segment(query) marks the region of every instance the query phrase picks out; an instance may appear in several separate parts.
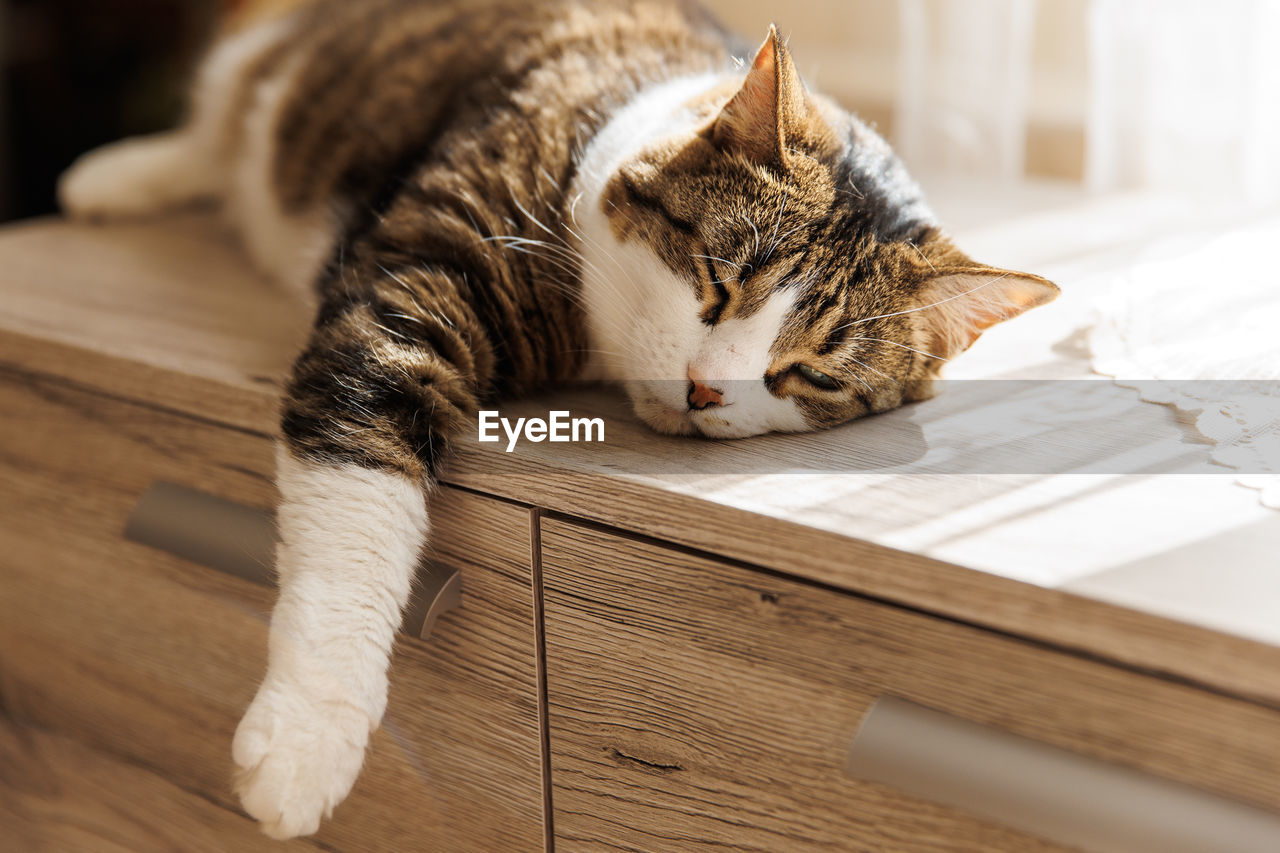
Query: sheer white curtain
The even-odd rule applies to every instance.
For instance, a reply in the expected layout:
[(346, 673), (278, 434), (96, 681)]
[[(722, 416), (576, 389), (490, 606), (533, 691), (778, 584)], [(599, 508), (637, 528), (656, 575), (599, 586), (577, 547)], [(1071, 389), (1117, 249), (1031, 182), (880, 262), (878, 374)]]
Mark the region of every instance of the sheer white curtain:
[(1280, 200), (1280, 2), (1272, 0), (1093, 0), (1089, 14), (1091, 84), (1087, 128), (1087, 181), (1097, 190), (1142, 186), (1182, 189), (1206, 195), (1264, 203)]
[(927, 171), (963, 172), (1007, 179), (1019, 179), (1024, 172), (1027, 108), (1035, 0), (900, 0), (899, 88), (895, 113), (895, 145), (909, 165)]
[[(1280, 0), (1093, 0), (1077, 8), (1087, 18), (1086, 43), (1060, 47), (1087, 53), (1088, 80), (1072, 81), (1081, 93), (1084, 110), (1075, 120), (1086, 132), (1085, 176), (1088, 186), (1100, 191), (1145, 187), (1189, 191), (1231, 201), (1280, 202)], [(1036, 0), (899, 0), (899, 87), (895, 106), (896, 144), (913, 168), (1012, 179), (1023, 177), (1030, 99), (1036, 72)], [(1040, 32), (1041, 43), (1057, 34)]]

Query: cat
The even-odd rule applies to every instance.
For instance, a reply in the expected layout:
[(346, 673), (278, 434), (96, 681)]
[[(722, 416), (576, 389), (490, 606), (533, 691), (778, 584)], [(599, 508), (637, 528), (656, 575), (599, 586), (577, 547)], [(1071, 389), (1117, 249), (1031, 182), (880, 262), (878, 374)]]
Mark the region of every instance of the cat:
[(733, 64), (740, 47), (703, 9), (683, 0), (361, 0), (274, 0), (228, 26), (197, 72), (189, 120), (173, 132), (116, 143), (81, 157), (58, 184), (64, 211), (83, 219), (151, 214), (201, 200), (218, 201), (258, 267), (316, 301), (314, 329), (286, 385), (277, 463), (279, 597), (271, 617), (268, 672), (236, 732), (232, 749), (242, 805), (273, 838), (312, 834), (350, 790), (386, 706), (389, 653), (429, 525), (425, 499), (451, 440), (473, 426), (479, 404), (588, 376), (621, 384), (639, 418), (660, 432), (722, 438), (819, 429), (927, 397), (940, 367), (991, 325), (1055, 298), (1057, 286), (1039, 277), (980, 265), (953, 246), (890, 146), (857, 118), (805, 86), (774, 27), (747, 64)]

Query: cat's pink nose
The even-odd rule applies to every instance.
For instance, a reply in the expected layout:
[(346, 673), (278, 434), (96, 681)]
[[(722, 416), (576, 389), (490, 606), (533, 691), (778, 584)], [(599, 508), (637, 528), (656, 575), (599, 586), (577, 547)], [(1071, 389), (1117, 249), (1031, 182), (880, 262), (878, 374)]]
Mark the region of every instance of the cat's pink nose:
[(690, 382), (687, 399), (690, 410), (700, 410), (715, 406), (723, 405), (722, 391), (706, 384), (706, 378), (691, 365), (688, 370), (688, 375)]

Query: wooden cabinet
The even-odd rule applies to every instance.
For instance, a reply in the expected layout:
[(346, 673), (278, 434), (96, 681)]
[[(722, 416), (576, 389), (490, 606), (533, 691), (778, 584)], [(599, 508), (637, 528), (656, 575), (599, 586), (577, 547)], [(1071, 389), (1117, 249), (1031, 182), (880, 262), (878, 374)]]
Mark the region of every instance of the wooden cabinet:
[[(1085, 596), (1042, 583), (1036, 560), (1068, 553), (1079, 528), (1031, 521), (1041, 512), (1097, 520), (1123, 485), (1061, 493), (1048, 503), (1019, 503), (1021, 483), (900, 477), (851, 468), (827, 477), (817, 463), (857, 447), (860, 428), (719, 444), (652, 436), (614, 393), (573, 390), (552, 407), (606, 419), (604, 444), (527, 446), (513, 452), (463, 440), (431, 503), (431, 570), (461, 572), (462, 604), (441, 616), (427, 640), (402, 635), (393, 658), (389, 710), (351, 795), (313, 839), (268, 843), (239, 809), (230, 788), (232, 731), (264, 672), (271, 589), (125, 536), (140, 499), (159, 482), (269, 514), (278, 392), (306, 313), (256, 277), (201, 219), (95, 228), (46, 222), (0, 233), (0, 804), (0, 835), (28, 850), (101, 850), (560, 851), (1053, 850), (1069, 843), (1010, 818), (955, 804), (858, 772), (856, 740), (891, 698), (1109, 770), (1168, 785), (1247, 820), (1280, 821), (1280, 635), (1261, 613), (1273, 581), (1280, 522), (1246, 513), (1247, 534), (1219, 553), (1234, 555), (1230, 585), (1218, 585), (1213, 564), (1169, 554), (1182, 586), (1166, 591), (1156, 571), (1125, 580), (1126, 605), (1107, 599), (1104, 577)], [(929, 549), (960, 537), (1007, 561), (987, 568), (947, 561)], [(1167, 499), (1159, 508), (1190, 532), (1199, 513)], [(544, 400), (511, 405), (504, 415), (546, 415)], [(1113, 529), (1106, 548), (1139, 549)], [(1208, 516), (1216, 536), (1228, 532), (1220, 510)], [(1213, 589), (1203, 609), (1186, 590)], [(989, 497), (1003, 517), (973, 507)], [(1169, 494), (1195, 485), (1171, 479)], [(1141, 495), (1165, 488), (1152, 477)]]
[[(235, 816), (229, 747), (234, 728), (265, 670), (267, 616), (273, 591), (126, 539), (126, 523), (142, 495), (156, 482), (172, 483), (253, 507), (271, 507), (273, 447), (270, 439), (26, 374), (0, 370), (0, 482), (0, 675), (6, 711), (14, 720), (71, 737), (129, 766), (135, 798), (121, 797), (116, 806), (134, 805), (137, 813), (91, 815), (77, 846), (89, 850), (118, 834), (122, 825), (165, 823), (168, 810), (153, 810), (142, 793), (168, 790), (218, 804), (228, 818)], [(531, 518), (529, 509), (446, 488), (433, 500), (434, 564), (463, 572), (463, 604), (440, 618), (427, 641), (402, 636), (395, 651), (388, 711), (354, 792), (315, 840), (333, 850), (537, 850), (543, 846), (543, 769), (531, 570)], [(8, 777), (14, 799), (34, 798), (26, 774)], [(255, 832), (240, 832), (244, 844), (279, 850)], [(36, 834), (48, 850), (71, 842), (65, 836)], [(184, 840), (157, 836), (149, 840), (184, 849)]]
[[(541, 530), (554, 825), (558, 850), (686, 850), (719, 847), (737, 850), (1026, 850), (1059, 848), (1005, 827), (853, 777), (846, 770), (851, 745), (867, 710), (879, 696), (897, 697), (1064, 749), (1280, 811), (1280, 712), (771, 573), (569, 521), (547, 520)], [(1000, 769), (977, 764), (974, 779)]]

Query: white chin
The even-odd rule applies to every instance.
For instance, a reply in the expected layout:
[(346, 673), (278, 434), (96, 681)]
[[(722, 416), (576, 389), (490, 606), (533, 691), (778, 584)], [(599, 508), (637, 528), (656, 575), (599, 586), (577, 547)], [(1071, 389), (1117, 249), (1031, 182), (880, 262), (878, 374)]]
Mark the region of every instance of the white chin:
[(637, 416), (656, 432), (671, 435), (692, 435), (696, 430), (687, 413), (673, 408), (663, 403), (651, 399), (633, 400), (633, 407)]
[(750, 425), (737, 424), (717, 414), (715, 409), (709, 409), (691, 413), (690, 418), (696, 431), (709, 438), (724, 439), (744, 438), (769, 432), (768, 428), (756, 428)]

